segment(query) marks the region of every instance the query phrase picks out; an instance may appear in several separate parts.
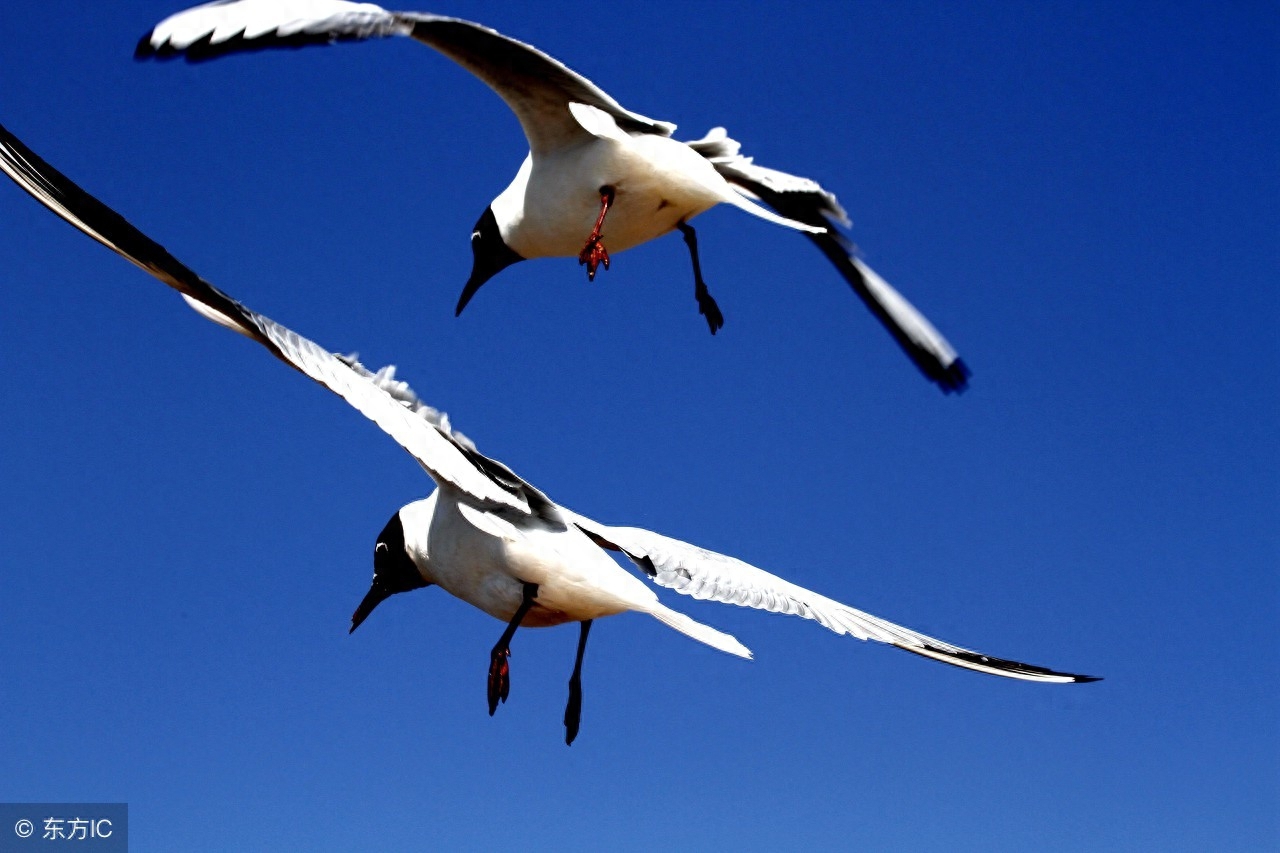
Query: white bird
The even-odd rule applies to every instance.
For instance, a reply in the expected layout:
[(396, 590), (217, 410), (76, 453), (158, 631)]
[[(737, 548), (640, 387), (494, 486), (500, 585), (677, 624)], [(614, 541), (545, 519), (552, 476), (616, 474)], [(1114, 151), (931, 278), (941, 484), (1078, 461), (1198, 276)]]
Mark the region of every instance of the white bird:
[(566, 742), (572, 742), (578, 730), (581, 704), (580, 672), (588, 632), (594, 619), (629, 611), (644, 613), (707, 645), (747, 659), (752, 655), (737, 639), (665, 606), (652, 590), (605, 552), (621, 551), (654, 583), (686, 595), (809, 618), (839, 634), (888, 643), (910, 652), (980, 672), (1039, 682), (1082, 682), (1096, 679), (989, 656), (935, 639), (832, 600), (734, 558), (639, 528), (603, 525), (560, 506), (501, 463), (483, 455), (436, 410), (423, 403), (389, 366), (372, 373), (352, 357), (335, 354), (243, 305), (211, 285), (116, 213), (50, 166), (0, 126), (0, 168), (31, 195), (63, 219), (181, 293), (188, 304), (205, 317), (253, 339), (285, 363), (337, 393), (402, 445), (436, 483), (436, 492), (397, 511), (375, 541), (373, 583), (352, 616), (352, 632), (386, 597), (433, 584), (504, 622), (508, 626), (491, 652), (487, 688), (490, 715), (507, 698), (509, 687), (508, 647), (517, 628), (580, 623), (580, 636), (565, 716)]
[(458, 315), (485, 281), (511, 264), (529, 258), (577, 256), (593, 280), (599, 265), (610, 266), (602, 229), (608, 223), (608, 244), (616, 253), (679, 229), (691, 253), (697, 303), (713, 334), (723, 325), (723, 316), (702, 278), (695, 232), (688, 220), (722, 202), (808, 235), (924, 373), (945, 392), (963, 391), (970, 372), (955, 350), (916, 308), (851, 252), (853, 246), (835, 227), (850, 224), (836, 197), (813, 180), (758, 166), (718, 127), (699, 140), (680, 142), (670, 138), (676, 126), (631, 112), (585, 78), (535, 48), (469, 21), (421, 13), (388, 11), (374, 4), (331, 0), (224, 0), (187, 9), (164, 20), (138, 42), (137, 58), (183, 56), (195, 62), (237, 52), (407, 35), (450, 57), (493, 89), (517, 115), (531, 149), (511, 184), (486, 208), (472, 231), (473, 268), (455, 309)]

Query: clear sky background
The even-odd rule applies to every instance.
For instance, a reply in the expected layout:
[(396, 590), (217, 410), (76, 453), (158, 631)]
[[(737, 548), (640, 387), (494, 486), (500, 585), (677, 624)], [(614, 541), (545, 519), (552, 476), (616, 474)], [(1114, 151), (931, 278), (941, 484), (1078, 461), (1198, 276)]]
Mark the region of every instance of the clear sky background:
[(484, 672), (501, 624), (435, 588), (395, 598), (350, 637), (349, 616), (368, 585), (374, 537), (398, 506), (428, 493), (430, 482), (391, 440), (334, 396), (186, 309), (177, 296), (43, 211), (15, 187), (0, 184), (1, 337), (8, 369), (0, 370), (0, 800), (128, 800), (134, 850), (586, 849), (1249, 850), (1277, 845), (1280, 790), (1277, 385), (1280, 158), (1277, 6), (1273, 3), (712, 3), (450, 2), (435, 6), (536, 44), (598, 83), (630, 109), (678, 123), (684, 139), (723, 123), (762, 164), (814, 177), (840, 195), (866, 260), (935, 321), (975, 371), (969, 393), (947, 398), (927, 384), (807, 240), (727, 208), (697, 219), (708, 282), (728, 321), (713, 339), (695, 308), (685, 247), (675, 235), (624, 253), (592, 285), (572, 259), (533, 261), (502, 272), (457, 320), (451, 309), (470, 268), (469, 228), (527, 151), (518, 125), (497, 97), (448, 60), (409, 40), (233, 58), (209, 65), (134, 63), (134, 41), (181, 1), (49, 2), (7, 4), (0, 36), (0, 122), (220, 287), (321, 343), (399, 370), (478, 444), (571, 508), (606, 522), (645, 526), (738, 556), (857, 607), (984, 652), (1105, 678), (1095, 685), (1037, 685), (983, 676), (830, 634), (813, 623), (661, 593), (665, 602), (741, 638), (757, 660), (734, 660), (637, 615), (600, 621), (587, 652), (582, 736), (566, 749), (560, 725), (577, 630), (523, 630), (515, 636), (511, 701), (486, 717)]

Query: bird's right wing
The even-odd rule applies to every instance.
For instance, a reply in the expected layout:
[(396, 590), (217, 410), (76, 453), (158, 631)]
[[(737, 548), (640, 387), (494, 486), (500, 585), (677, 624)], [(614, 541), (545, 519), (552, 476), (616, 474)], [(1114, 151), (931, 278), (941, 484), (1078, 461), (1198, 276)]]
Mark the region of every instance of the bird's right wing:
[(886, 643), (910, 652), (964, 668), (1017, 679), (1045, 682), (1083, 682), (1099, 680), (1095, 677), (1063, 673), (1033, 665), (989, 656), (933, 638), (848, 606), (787, 581), (743, 561), (640, 528), (606, 526), (561, 508), (561, 515), (579, 527), (601, 547), (625, 553), (656, 584), (699, 599), (712, 600), (810, 619), (835, 632)]
[(567, 110), (570, 103), (586, 104), (608, 112), (624, 130), (669, 136), (676, 126), (629, 111), (587, 79), (536, 48), (470, 21), (422, 13), (389, 11), (374, 4), (344, 0), (223, 0), (180, 11), (159, 23), (139, 41), (135, 54), (138, 58), (183, 56), (194, 63), (231, 53), (407, 35), (439, 51), (478, 77), (501, 97), (518, 117), (532, 150), (542, 151), (582, 138), (585, 132)]
[(439, 484), (451, 486), (481, 502), (509, 507), (527, 514), (547, 499), (503, 465), (480, 454), (471, 442), (451, 428), (445, 415), (423, 404), (406, 384), (395, 379), (393, 366), (372, 373), (351, 357), (334, 354), (295, 332), (246, 307), (214, 287), (107, 206), (91, 196), (34, 153), (0, 125), (0, 169), (54, 214), (179, 292), (190, 306), (207, 318), (255, 340), (282, 361), (338, 394), (402, 445)]
[(967, 387), (970, 371), (944, 336), (906, 299), (858, 257), (849, 242), (836, 227), (837, 223), (848, 226), (848, 218), (835, 196), (813, 180), (757, 165), (751, 158), (739, 154), (739, 143), (727, 136), (723, 128), (715, 128), (704, 138), (686, 143), (706, 158), (728, 182), (748, 197), (759, 199), (785, 218), (824, 229), (807, 234), (927, 378), (936, 383), (944, 393), (961, 392)]

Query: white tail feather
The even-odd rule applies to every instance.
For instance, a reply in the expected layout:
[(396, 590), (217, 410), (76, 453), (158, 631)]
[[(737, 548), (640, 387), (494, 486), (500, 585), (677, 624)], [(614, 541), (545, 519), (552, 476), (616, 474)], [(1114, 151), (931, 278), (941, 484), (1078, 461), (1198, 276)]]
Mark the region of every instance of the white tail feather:
[(666, 625), (690, 637), (724, 652), (750, 660), (753, 654), (734, 637), (698, 622), (683, 614), (657, 603), (654, 608), (648, 612)]

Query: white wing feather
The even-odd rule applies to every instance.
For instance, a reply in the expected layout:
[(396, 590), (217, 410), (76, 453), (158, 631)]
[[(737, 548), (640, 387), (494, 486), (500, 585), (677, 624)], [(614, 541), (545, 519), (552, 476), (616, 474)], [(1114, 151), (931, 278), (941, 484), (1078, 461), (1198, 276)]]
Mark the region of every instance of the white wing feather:
[(137, 57), (184, 55), (194, 61), (260, 48), (363, 40), (393, 36), (410, 36), (449, 57), (491, 87), (515, 113), (533, 151), (546, 150), (581, 138), (583, 131), (567, 110), (571, 102), (587, 104), (610, 113), (624, 130), (670, 136), (676, 125), (632, 113), (589, 80), (538, 49), (473, 22), (431, 14), (389, 11), (374, 4), (337, 0), (225, 0), (188, 9), (166, 18), (138, 42)]
[(147, 41), (156, 51), (181, 52), (206, 39), (209, 45), (222, 45), (232, 39), (239, 38), (249, 41), (270, 36), (287, 38), (302, 34), (321, 36), (332, 39), (362, 39), (408, 34), (413, 26), (375, 4), (328, 0), (224, 0), (191, 8), (167, 17), (148, 34)]
[[(415, 457), (438, 484), (452, 486), (480, 502), (498, 504), (529, 514), (531, 508), (522, 482), (503, 467), (477, 454), (469, 441), (451, 430), (446, 417), (421, 403), (405, 384), (394, 379), (393, 367), (372, 374), (352, 358), (339, 356), (285, 327), (245, 307), (208, 283), (121, 217), (50, 166), (0, 126), (0, 169), (56, 215), (176, 290), (204, 317), (256, 340), (286, 363), (338, 394), (385, 431)], [(501, 484), (485, 471), (491, 468), (503, 478)]]
[(792, 583), (738, 559), (640, 528), (605, 526), (562, 508), (561, 513), (604, 547), (622, 551), (657, 584), (697, 598), (808, 618), (837, 633), (883, 642), (914, 653), (968, 669), (1019, 679), (1046, 682), (1096, 681), (1093, 677), (1056, 672), (1045, 668), (985, 655), (920, 633), (859, 610)]

